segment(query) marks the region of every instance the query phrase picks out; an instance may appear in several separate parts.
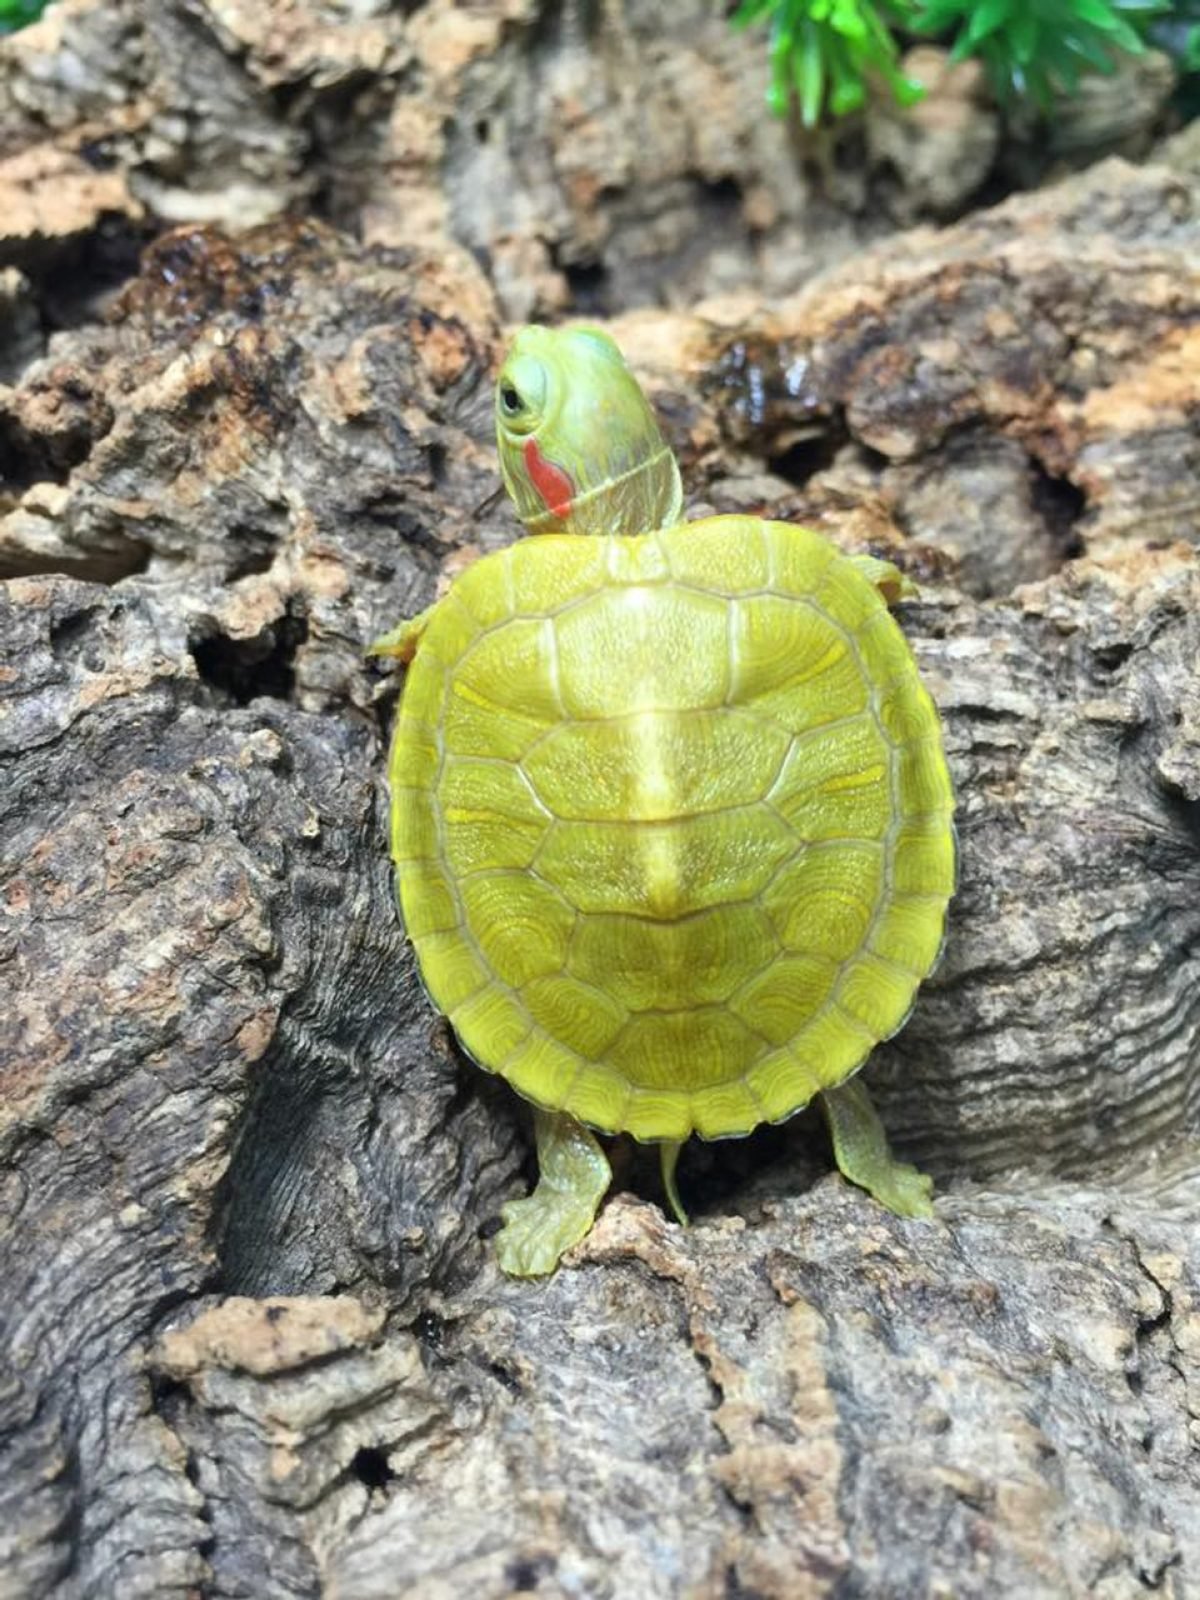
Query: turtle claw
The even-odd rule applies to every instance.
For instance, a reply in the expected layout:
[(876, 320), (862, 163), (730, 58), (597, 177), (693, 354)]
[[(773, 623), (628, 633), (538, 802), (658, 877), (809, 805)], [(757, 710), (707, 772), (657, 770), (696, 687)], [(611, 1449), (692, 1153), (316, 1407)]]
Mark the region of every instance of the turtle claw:
[(557, 1195), (545, 1195), (539, 1188), (531, 1196), (506, 1203), (501, 1213), (505, 1225), (496, 1238), (496, 1257), (501, 1270), (508, 1275), (518, 1277), (545, 1276), (554, 1271), (562, 1255), (586, 1236), (595, 1219), (595, 1207), (589, 1203)]
[(896, 1215), (913, 1218), (929, 1218), (935, 1214), (932, 1203), (933, 1181), (929, 1176), (908, 1163), (893, 1161), (873, 1174), (873, 1181), (865, 1186), (875, 1200)]
[(497, 1261), (502, 1271), (516, 1277), (542, 1276), (553, 1272), (563, 1254), (587, 1235), (613, 1176), (608, 1161), (596, 1138), (569, 1116), (537, 1110), (534, 1115), (540, 1174), (538, 1184), (530, 1196), (506, 1203), (501, 1212), (504, 1225), (496, 1240)]

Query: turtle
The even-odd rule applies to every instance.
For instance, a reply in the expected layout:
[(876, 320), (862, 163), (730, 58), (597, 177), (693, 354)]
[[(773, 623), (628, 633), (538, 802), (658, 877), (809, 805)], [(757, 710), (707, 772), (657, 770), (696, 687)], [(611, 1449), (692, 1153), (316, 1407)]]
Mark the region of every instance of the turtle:
[(653, 411), (615, 341), (599, 328), (526, 326), (515, 335), (496, 381), (494, 408), (501, 475), (527, 536), (466, 566), (436, 603), (374, 642), (373, 652), (407, 662), (389, 762), (391, 840), (401, 914), (426, 990), (468, 1056), (533, 1102), (539, 1177), (532, 1193), (503, 1207), (498, 1263), (510, 1275), (543, 1276), (590, 1230), (613, 1175), (598, 1133), (660, 1144), (664, 1190), (676, 1217), (686, 1223), (674, 1172), (685, 1140), (738, 1138), (820, 1100), (840, 1173), (899, 1216), (931, 1214), (931, 1179), (894, 1156), (858, 1073), (875, 1045), (900, 1029), (940, 953), (956, 869), (954, 800), (937, 711), (889, 607), (917, 591), (892, 562), (849, 554), (807, 527), (736, 514), (684, 520), (680, 470)]

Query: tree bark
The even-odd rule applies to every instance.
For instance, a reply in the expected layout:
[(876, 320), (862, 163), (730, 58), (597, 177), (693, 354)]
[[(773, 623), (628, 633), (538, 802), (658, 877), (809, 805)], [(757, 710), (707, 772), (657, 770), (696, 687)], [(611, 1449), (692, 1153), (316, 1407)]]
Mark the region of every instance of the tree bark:
[[(0, 1282), (0, 1596), (455, 1597), (1125, 1596), (1199, 1593), (1200, 1250), (1194, 1229), (1200, 1194), (1200, 182), (1190, 166), (1107, 164), (944, 228), (896, 235), (823, 274), (781, 221), (769, 270), (743, 204), (723, 265), (684, 175), (725, 169), (675, 138), (699, 138), (701, 89), (762, 66), (705, 24), (675, 57), (637, 6), (602, 8), (605, 50), (671, 82), (643, 126), (581, 49), (586, 6), (105, 5), (67, 0), (7, 46), (0, 77), (6, 174), (27, 200), (1, 211), (0, 386)], [(385, 749), (398, 682), (363, 659), (369, 639), (430, 601), (440, 580), (516, 531), (497, 495), (489, 396), (504, 316), (565, 302), (599, 250), (616, 334), (654, 397), (682, 461), (692, 507), (783, 515), (900, 562), (923, 590), (899, 615), (942, 712), (959, 799), (961, 874), (945, 957), (908, 1025), (867, 1070), (895, 1144), (939, 1179), (936, 1221), (901, 1222), (842, 1184), (808, 1115), (740, 1142), (689, 1147), (679, 1173), (696, 1225), (666, 1222), (646, 1153), (618, 1145), (618, 1191), (590, 1237), (547, 1283), (503, 1281), (489, 1251), (500, 1205), (529, 1179), (528, 1116), (508, 1090), (461, 1060), (422, 992), (394, 912), (386, 850)], [(523, 220), (480, 209), (481, 170), (454, 142), (481, 117), (523, 181), (551, 124), (560, 161)], [(785, 136), (729, 91), (734, 173), (797, 194)], [(694, 264), (674, 292), (740, 286), (689, 310), (633, 309), (683, 251)], [(618, 200), (585, 195), (619, 123), (641, 134)], [(551, 83), (559, 112), (581, 83), (596, 102), (564, 131), (534, 89)], [(556, 266), (545, 228), (565, 184)]]

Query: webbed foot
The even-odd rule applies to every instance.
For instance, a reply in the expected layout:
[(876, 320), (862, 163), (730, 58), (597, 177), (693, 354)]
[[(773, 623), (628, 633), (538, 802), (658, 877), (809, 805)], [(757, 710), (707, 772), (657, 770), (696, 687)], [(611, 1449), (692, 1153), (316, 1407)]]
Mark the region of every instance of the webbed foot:
[(512, 1276), (527, 1277), (551, 1274), (563, 1254), (586, 1236), (613, 1177), (610, 1165), (596, 1138), (568, 1115), (535, 1110), (535, 1127), (540, 1177), (530, 1196), (507, 1203), (502, 1209), (503, 1227), (496, 1240), (497, 1261), (502, 1271)]
[(890, 1151), (885, 1130), (864, 1086), (857, 1078), (821, 1094), (821, 1101), (830, 1129), (835, 1159), (843, 1176), (872, 1195), (883, 1207), (903, 1217), (932, 1217), (933, 1180), (913, 1166), (896, 1160)]

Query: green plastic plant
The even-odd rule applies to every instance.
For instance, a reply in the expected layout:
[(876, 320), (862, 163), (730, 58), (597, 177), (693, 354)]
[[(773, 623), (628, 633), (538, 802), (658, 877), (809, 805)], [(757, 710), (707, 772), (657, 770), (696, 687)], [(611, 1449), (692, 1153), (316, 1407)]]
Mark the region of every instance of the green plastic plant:
[(1083, 72), (1112, 73), (1122, 53), (1136, 54), (1145, 49), (1142, 33), (1154, 18), (1174, 9), (1168, 0), (879, 0), (743, 0), (730, 20), (736, 27), (767, 21), (771, 31), (771, 82), (767, 100), (775, 114), (784, 115), (794, 95), (804, 124), (811, 128), (826, 112), (839, 116), (862, 106), (870, 78), (883, 80), (903, 104), (912, 104), (923, 92), (899, 71), (899, 48), (892, 28), (917, 36), (953, 38), (953, 59), (977, 55), (984, 63), (998, 96), (1022, 95), (1046, 106), (1056, 91), (1073, 92)]
[(868, 80), (874, 75), (886, 82), (900, 102), (909, 105), (921, 97), (921, 88), (903, 77), (898, 67), (898, 47), (890, 25), (907, 21), (912, 15), (910, 0), (885, 0), (878, 5), (869, 0), (743, 0), (730, 20), (739, 29), (764, 20), (770, 23), (771, 81), (767, 96), (771, 111), (784, 116), (794, 94), (805, 127), (814, 127), (826, 111), (839, 116), (860, 108), (865, 103)]
[(1150, 43), (1172, 55), (1181, 74), (1186, 77), (1200, 72), (1200, 0), (1176, 0), (1175, 4), (1164, 7), (1166, 15), (1152, 23), (1149, 29)]
[(38, 18), (46, 7), (48, 0), (0, 0), (0, 35), (12, 32)]
[(1139, 54), (1146, 48), (1138, 27), (1169, 8), (1165, 0), (929, 0), (914, 21), (918, 32), (937, 34), (957, 29), (952, 55), (956, 61), (973, 54), (982, 60), (998, 97), (1026, 96), (1043, 108), (1049, 106), (1056, 92), (1074, 93), (1081, 75), (1088, 72), (1111, 73), (1117, 68), (1120, 53)]
[(1174, 99), (1176, 108), (1185, 121), (1200, 116), (1200, 0), (1177, 0), (1165, 16), (1152, 22), (1148, 32), (1150, 43), (1173, 57), (1180, 80)]

